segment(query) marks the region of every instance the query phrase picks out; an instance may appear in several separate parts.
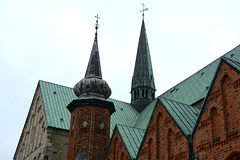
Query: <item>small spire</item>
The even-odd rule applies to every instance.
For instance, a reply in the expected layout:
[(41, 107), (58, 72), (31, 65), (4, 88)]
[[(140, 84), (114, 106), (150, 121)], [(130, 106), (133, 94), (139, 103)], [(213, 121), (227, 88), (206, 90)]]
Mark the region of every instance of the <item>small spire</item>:
[(97, 29), (99, 28), (98, 19), (100, 19), (100, 18), (97, 13), (97, 16), (94, 16), (97, 18), (95, 26), (96, 31), (93, 45), (92, 50), (91, 52), (89, 61), (85, 75), (85, 78), (89, 78), (94, 77), (102, 79), (101, 69), (99, 53), (97, 37)]
[(142, 12), (142, 16), (144, 20), (144, 11), (147, 11), (148, 9), (149, 8), (145, 8), (145, 4), (144, 3), (142, 4), (143, 8), (140, 12)]
[(85, 77), (77, 83), (74, 87), (74, 92), (76, 95), (77, 96), (82, 99), (94, 98), (103, 99), (107, 99), (111, 94), (111, 89), (108, 85), (107, 82), (102, 79), (101, 67), (100, 60), (98, 45), (97, 35), (97, 29), (99, 28), (98, 21), (99, 18), (101, 18), (97, 16), (99, 15), (95, 16), (97, 18), (95, 26), (96, 31), (93, 45), (88, 64), (85, 75)]

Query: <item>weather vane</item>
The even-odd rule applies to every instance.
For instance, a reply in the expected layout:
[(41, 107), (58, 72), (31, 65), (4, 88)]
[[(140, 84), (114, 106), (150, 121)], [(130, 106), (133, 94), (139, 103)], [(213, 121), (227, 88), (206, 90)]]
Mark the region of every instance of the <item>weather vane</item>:
[(149, 8), (145, 8), (145, 4), (144, 3), (142, 4), (143, 8), (140, 12), (142, 12), (142, 15), (144, 19), (144, 11), (147, 11), (148, 9)]
[(94, 17), (96, 17), (96, 22), (95, 27), (96, 31), (99, 27), (98, 20), (99, 19), (101, 18), (98, 16), (98, 14)]

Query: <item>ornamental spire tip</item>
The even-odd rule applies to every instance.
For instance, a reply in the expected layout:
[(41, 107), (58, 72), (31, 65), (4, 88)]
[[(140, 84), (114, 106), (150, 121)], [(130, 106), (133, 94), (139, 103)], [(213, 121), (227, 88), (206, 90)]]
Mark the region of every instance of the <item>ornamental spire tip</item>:
[(142, 4), (143, 8), (140, 12), (142, 12), (142, 16), (144, 20), (144, 11), (147, 11), (148, 9), (149, 8), (145, 8), (145, 4), (144, 3)]

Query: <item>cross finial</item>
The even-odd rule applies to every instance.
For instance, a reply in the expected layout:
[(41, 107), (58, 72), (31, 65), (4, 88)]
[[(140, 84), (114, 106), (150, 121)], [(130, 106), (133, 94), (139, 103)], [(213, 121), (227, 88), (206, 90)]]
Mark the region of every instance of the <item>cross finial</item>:
[(143, 8), (140, 12), (142, 12), (142, 16), (144, 19), (144, 11), (147, 11), (148, 9), (149, 8), (145, 8), (145, 4), (144, 3), (142, 4)]
[(98, 16), (98, 14), (94, 17), (96, 17), (96, 22), (95, 27), (96, 31), (99, 27), (98, 20), (99, 19), (101, 18)]

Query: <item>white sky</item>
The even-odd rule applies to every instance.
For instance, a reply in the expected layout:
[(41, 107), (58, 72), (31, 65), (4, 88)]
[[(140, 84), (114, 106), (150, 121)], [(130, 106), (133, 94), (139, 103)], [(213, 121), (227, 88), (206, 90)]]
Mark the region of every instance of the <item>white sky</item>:
[[(70, 0), (66, 1), (62, 0), (0, 0), (0, 71), (1, 79), (0, 83), (1, 111), (0, 122), (1, 128), (0, 135), (1, 139), (0, 148), (1, 159), (12, 159), (32, 100), (38, 81), (43, 80), (71, 87), (84, 77), (95, 34), (94, 26), (95, 20), (94, 15), (99, 14), (100, 18), (99, 22), (100, 26), (98, 37), (103, 79), (107, 81), (113, 91), (112, 98), (130, 102), (130, 89), (138, 43), (142, 18), (140, 13), (142, 1), (136, 0), (123, 0), (119, 1), (107, 0), (96, 1)], [(240, 44), (240, 23), (239, 19), (240, 11), (240, 0), (169, 0), (167, 1), (144, 1), (149, 10), (145, 14), (145, 22), (150, 49), (155, 80), (157, 90), (156, 95), (160, 94), (199, 70), (228, 51)]]

